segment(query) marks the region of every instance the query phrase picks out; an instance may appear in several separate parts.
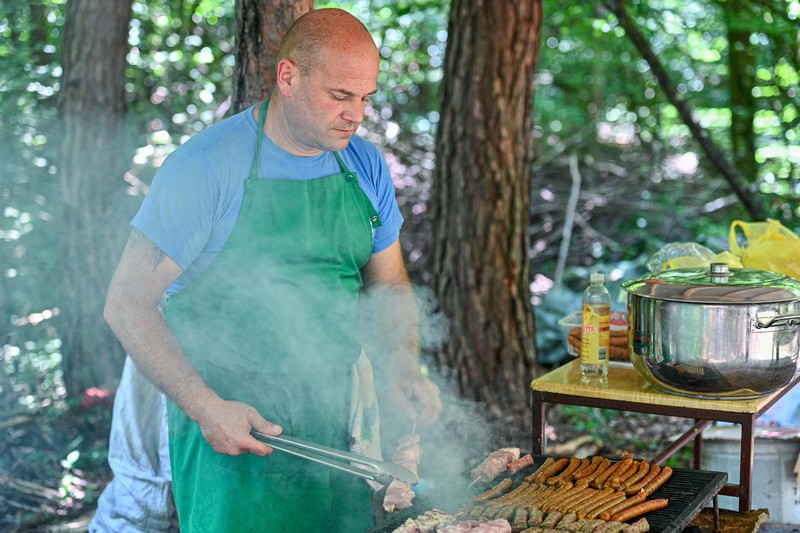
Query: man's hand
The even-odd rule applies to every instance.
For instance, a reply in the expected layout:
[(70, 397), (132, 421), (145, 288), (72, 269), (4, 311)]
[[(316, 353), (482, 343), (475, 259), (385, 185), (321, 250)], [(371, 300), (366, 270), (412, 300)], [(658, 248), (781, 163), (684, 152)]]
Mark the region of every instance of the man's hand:
[(396, 399), (398, 407), (412, 419), (421, 424), (430, 424), (438, 418), (442, 411), (439, 387), (431, 380), (418, 373), (407, 373), (401, 375), (393, 384), (393, 392), (392, 397)]
[(282, 430), (281, 426), (272, 423), (263, 418), (255, 409), (243, 403), (232, 401), (228, 401), (217, 398), (206, 408), (203, 417), (197, 420), (203, 435), (216, 452), (234, 456), (250, 453), (260, 456), (266, 456), (272, 453), (273, 449), (266, 444), (254, 438), (250, 433), (251, 429), (272, 436), (277, 436), (281, 434)]

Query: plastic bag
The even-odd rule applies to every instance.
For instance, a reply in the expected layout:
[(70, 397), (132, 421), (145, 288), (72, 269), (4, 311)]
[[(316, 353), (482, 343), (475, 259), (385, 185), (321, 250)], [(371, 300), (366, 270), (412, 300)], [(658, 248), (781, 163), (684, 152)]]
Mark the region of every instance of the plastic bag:
[(708, 266), (708, 260), (715, 256), (714, 252), (706, 247), (696, 243), (690, 242), (673, 242), (664, 246), (655, 253), (650, 259), (647, 264), (648, 269), (652, 272), (656, 272), (665, 269), (667, 264), (676, 261), (685, 266), (673, 266), (670, 268), (681, 268), (697, 266)]
[(689, 257), (684, 256), (673, 259), (664, 264), (663, 269), (666, 270), (679, 268), (700, 267), (708, 267), (713, 263), (724, 263), (728, 265), (732, 268), (743, 268), (743, 264), (740, 258), (730, 252), (724, 251), (707, 259), (703, 258)]
[(743, 264), (739, 257), (727, 251), (716, 254), (706, 247), (696, 243), (676, 243), (667, 244), (652, 256), (647, 265), (651, 272), (656, 272), (660, 270), (666, 270), (684, 268), (709, 267), (711, 263), (726, 263), (732, 268), (743, 268)]
[[(800, 237), (784, 226), (778, 220), (768, 219), (766, 222), (749, 223), (738, 220), (732, 222), (730, 230), (729, 243), (731, 252), (740, 257), (745, 268), (764, 270), (776, 272), (800, 279)], [(739, 242), (737, 232), (740, 228), (744, 238), (742, 243)]]

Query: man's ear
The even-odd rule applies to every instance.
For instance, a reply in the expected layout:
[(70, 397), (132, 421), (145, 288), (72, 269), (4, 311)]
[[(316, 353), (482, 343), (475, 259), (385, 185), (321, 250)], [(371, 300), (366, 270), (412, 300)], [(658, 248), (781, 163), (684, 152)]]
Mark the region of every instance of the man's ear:
[(297, 66), (290, 60), (286, 59), (282, 59), (276, 67), (277, 73), (277, 87), (285, 97), (290, 95), (294, 84), (296, 83), (298, 71)]

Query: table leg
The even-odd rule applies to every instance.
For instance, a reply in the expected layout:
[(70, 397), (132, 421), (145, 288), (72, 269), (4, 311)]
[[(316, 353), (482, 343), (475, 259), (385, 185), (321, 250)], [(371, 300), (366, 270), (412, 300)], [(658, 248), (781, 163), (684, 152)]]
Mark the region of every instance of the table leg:
[[(702, 458), (703, 450), (703, 441), (702, 430), (697, 435), (694, 440), (694, 447), (693, 451), (694, 457), (694, 461), (693, 465), (696, 470), (701, 470), (702, 468), (703, 456)], [(696, 419), (696, 423), (700, 421)]]
[(545, 430), (546, 422), (545, 407), (540, 395), (533, 391), (532, 394), (532, 443), (531, 452), (535, 454), (544, 454), (545, 442)]
[(752, 474), (754, 450), (754, 417), (744, 419), (741, 423), (741, 455), (739, 485), (739, 512), (745, 512), (749, 511), (751, 507), (752, 489)]

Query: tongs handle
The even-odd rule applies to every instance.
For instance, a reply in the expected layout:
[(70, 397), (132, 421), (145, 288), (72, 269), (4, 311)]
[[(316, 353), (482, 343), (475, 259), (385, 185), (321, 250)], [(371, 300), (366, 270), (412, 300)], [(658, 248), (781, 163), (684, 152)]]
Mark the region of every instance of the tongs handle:
[[(251, 434), (257, 439), (280, 451), (308, 460), (347, 472), (386, 485), (390, 484), (392, 477), (408, 483), (415, 484), (419, 481), (417, 476), (407, 469), (398, 465), (375, 460), (321, 445), (304, 441), (286, 435), (272, 436), (251, 429)], [(354, 463), (358, 466), (348, 463)]]

